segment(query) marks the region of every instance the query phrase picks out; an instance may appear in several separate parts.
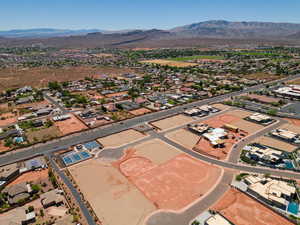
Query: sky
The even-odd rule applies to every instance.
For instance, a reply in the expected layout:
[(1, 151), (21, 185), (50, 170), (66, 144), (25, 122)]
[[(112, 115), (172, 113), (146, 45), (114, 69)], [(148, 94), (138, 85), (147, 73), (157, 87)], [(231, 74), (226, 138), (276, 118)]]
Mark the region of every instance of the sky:
[(250, 21), (283, 22), (287, 22), (300, 23), (300, 0), (1, 0), (0, 7), (0, 30), (39, 28), (81, 29), (87, 29), (94, 28), (104, 30), (143, 29), (150, 29), (154, 28), (163, 29), (167, 29), (179, 26), (209, 20)]

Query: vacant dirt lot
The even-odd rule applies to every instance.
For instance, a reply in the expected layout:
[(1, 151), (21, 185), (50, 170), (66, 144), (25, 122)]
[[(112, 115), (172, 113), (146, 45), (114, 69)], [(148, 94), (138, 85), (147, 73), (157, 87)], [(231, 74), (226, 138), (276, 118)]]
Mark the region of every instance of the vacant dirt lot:
[[(185, 154), (181, 154), (163, 164), (153, 167), (151, 164), (146, 171), (136, 176), (133, 174), (129, 177), (142, 193), (157, 207), (161, 209), (174, 210), (180, 210), (199, 198), (209, 191), (217, 181), (222, 169), (215, 167), (194, 159)], [(135, 168), (135, 170), (141, 171), (142, 168), (139, 169)], [(138, 164), (135, 160), (133, 163)], [(141, 162), (140, 165), (144, 166)]]
[(266, 73), (256, 73), (252, 74), (244, 75), (243, 77), (247, 79), (254, 80), (260, 80), (265, 79), (263, 80), (269, 81), (283, 78), (285, 76), (281, 75), (273, 75)]
[(129, 130), (128, 130), (118, 133), (112, 135), (97, 139), (98, 143), (99, 142), (105, 147), (109, 148), (118, 147), (143, 138), (146, 137), (146, 136), (139, 132), (132, 129), (131, 129)]
[(7, 147), (3, 144), (5, 144), (4, 141), (1, 140), (0, 143), (0, 152), (2, 152), (10, 150), (10, 147)]
[(17, 116), (13, 113), (4, 113), (0, 115), (0, 127), (3, 126), (7, 126), (16, 122), (17, 122)]
[(29, 85), (37, 87), (46, 86), (49, 81), (69, 81), (74, 80), (83, 79), (88, 76), (91, 77), (100, 77), (100, 75), (105, 74), (113, 76), (118, 76), (121, 74), (129, 72), (134, 72), (133, 70), (124, 68), (101, 67), (83, 66), (76, 67), (51, 68), (47, 67), (25, 68), (8, 68), (0, 70), (0, 92), (9, 88), (15, 88), (24, 86)]
[(152, 139), (152, 140), (144, 142), (141, 144), (134, 146), (133, 149), (136, 150), (136, 154), (137, 156), (141, 156), (149, 159), (154, 163), (159, 165), (160, 164), (164, 163), (173, 158), (181, 153), (182, 152), (172, 146), (158, 139)]
[(143, 63), (148, 63), (152, 64), (167, 65), (173, 67), (191, 67), (199, 65), (195, 63), (191, 63), (179, 61), (165, 60), (159, 59), (155, 59), (153, 60), (145, 60), (140, 62)]
[(174, 131), (167, 134), (166, 137), (187, 148), (192, 150), (195, 145), (196, 145), (200, 138), (199, 136), (185, 129), (180, 129), (175, 131)]
[(138, 225), (143, 225), (144, 218), (150, 213), (157, 209), (147, 198), (114, 167), (106, 165), (102, 165), (99, 161), (93, 159), (73, 166), (69, 169), (74, 178), (85, 197), (89, 202), (103, 225), (127, 225), (131, 224)]
[(221, 110), (225, 110), (230, 108), (231, 107), (223, 104), (216, 103), (218, 104), (213, 104), (212, 106)]
[(265, 136), (262, 136), (258, 138), (253, 141), (267, 146), (268, 146), (282, 150), (287, 152), (291, 152), (295, 150), (297, 147), (288, 143), (279, 140), (274, 138)]
[(48, 169), (44, 169), (40, 171), (33, 171), (25, 173), (20, 176), (15, 180), (12, 182), (7, 185), (10, 186), (24, 182), (38, 181), (42, 181), (43, 180), (48, 179)]
[(51, 126), (51, 127), (35, 131), (28, 131), (26, 134), (27, 137), (29, 142), (32, 143), (33, 143), (45, 140), (49, 140), (49, 139), (61, 136), (62, 134), (59, 129), (59, 128), (55, 126)]
[(55, 122), (55, 124), (59, 129), (62, 134), (63, 135), (64, 135), (76, 132), (87, 129), (88, 127), (79, 120), (73, 115), (70, 115), (71, 117), (72, 118), (62, 121)]
[(235, 121), (231, 123), (230, 124), (235, 126), (249, 133), (250, 134), (252, 134), (264, 128), (262, 125), (257, 124), (244, 120), (237, 120), (239, 121)]
[(185, 115), (180, 114), (175, 116), (169, 117), (168, 118), (153, 122), (151, 124), (163, 131), (168, 129), (177, 127), (190, 123), (194, 121), (192, 117), (185, 116)]
[(235, 189), (229, 189), (225, 194), (211, 209), (217, 211), (234, 224), (239, 225), (265, 225), (269, 224), (276, 225), (290, 225), (294, 224), (287, 220), (253, 199)]
[(299, 126), (292, 124), (285, 124), (280, 127), (281, 128), (286, 129), (293, 132), (298, 133), (300, 134), (300, 126)]
[(147, 113), (150, 113), (152, 111), (146, 108), (141, 108), (139, 109), (138, 109), (130, 111), (128, 112), (136, 116), (143, 115)]

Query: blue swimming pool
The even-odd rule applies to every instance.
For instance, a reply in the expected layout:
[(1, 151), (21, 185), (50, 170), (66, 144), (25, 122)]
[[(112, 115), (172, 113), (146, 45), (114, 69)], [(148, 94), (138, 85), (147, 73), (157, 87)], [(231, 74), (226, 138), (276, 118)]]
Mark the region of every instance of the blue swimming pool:
[(285, 165), (286, 169), (294, 169), (295, 168), (292, 162), (293, 161), (285, 161)]
[(93, 142), (88, 142), (84, 144), (83, 144), (88, 150), (92, 150), (100, 147), (100, 144), (95, 141), (91, 141)]
[(299, 210), (299, 204), (298, 204), (295, 202), (290, 202), (288, 206), (287, 211), (296, 215), (298, 214)]
[(90, 158), (93, 156), (91, 154), (85, 151), (80, 152), (70, 151), (72, 152), (67, 152), (69, 153), (62, 155), (64, 156), (61, 156), (63, 161), (66, 166), (68, 166), (79, 162)]

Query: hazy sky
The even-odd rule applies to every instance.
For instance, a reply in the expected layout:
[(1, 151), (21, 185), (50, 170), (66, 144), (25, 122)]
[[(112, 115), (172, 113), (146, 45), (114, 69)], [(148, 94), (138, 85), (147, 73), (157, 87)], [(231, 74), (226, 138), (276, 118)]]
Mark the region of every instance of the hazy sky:
[(196, 22), (215, 19), (221, 19), (233, 21), (258, 21), (289, 22), (300, 23), (300, 0), (0, 0), (0, 30), (38, 28), (68, 28), (72, 29), (93, 28), (111, 30), (115, 30), (133, 28), (156, 28), (165, 29), (180, 25), (184, 25)]

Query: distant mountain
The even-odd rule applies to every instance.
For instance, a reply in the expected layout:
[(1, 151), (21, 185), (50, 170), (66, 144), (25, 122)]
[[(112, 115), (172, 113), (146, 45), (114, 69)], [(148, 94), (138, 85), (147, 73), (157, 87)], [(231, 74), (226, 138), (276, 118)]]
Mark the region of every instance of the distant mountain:
[(172, 29), (170, 31), (175, 33), (178, 35), (188, 37), (202, 37), (225, 38), (284, 38), (297, 32), (300, 32), (300, 24), (286, 23), (259, 22), (232, 22), (221, 20), (212, 20), (183, 26)]
[(39, 28), (35, 29), (21, 29), (4, 31), (0, 31), (0, 35), (1, 37), (14, 38), (34, 38), (53, 37), (65, 36), (78, 35), (84, 35), (93, 32), (103, 32), (102, 30), (94, 29), (86, 29), (76, 30), (62, 29), (42, 28)]
[(178, 27), (168, 30), (161, 30), (157, 29), (147, 30), (131, 30), (109, 31), (93, 29), (89, 30), (70, 30), (48, 29), (15, 30), (9, 31), (0, 31), (0, 36), (5, 37), (0, 40), (0, 46), (21, 46), (36, 45), (58, 47), (151, 47), (178, 47), (207, 46), (207, 43), (214, 45), (214, 43), (224, 45), (233, 45), (239, 43), (245, 45), (253, 43), (264, 44), (264, 43), (278, 45), (300, 44), (300, 24), (288, 23), (256, 22), (233, 22), (221, 20), (212, 20)]

